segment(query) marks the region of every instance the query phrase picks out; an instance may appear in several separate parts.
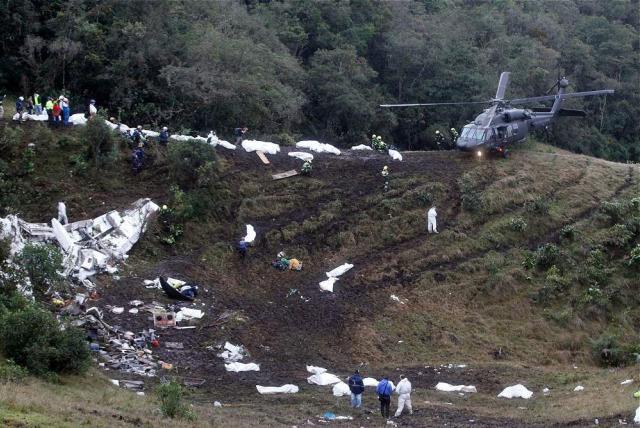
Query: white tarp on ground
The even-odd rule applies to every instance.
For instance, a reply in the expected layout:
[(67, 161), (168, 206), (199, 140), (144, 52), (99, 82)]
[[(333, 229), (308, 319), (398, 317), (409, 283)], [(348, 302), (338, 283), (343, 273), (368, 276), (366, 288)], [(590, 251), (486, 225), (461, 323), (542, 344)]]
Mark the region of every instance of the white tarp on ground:
[(521, 398), (528, 399), (533, 396), (533, 392), (529, 390), (521, 384), (516, 384), (518, 385), (511, 386), (504, 389), (498, 396), (499, 397), (512, 399), (510, 398)]
[(219, 145), (225, 148), (232, 150), (236, 150), (236, 146), (232, 144), (227, 141), (219, 139), (216, 134), (211, 131), (208, 135), (207, 140), (206, 138), (207, 143), (208, 143), (214, 147), (218, 146)]
[(389, 155), (393, 158), (391, 159), (402, 161), (402, 156), (398, 151), (391, 149), (387, 152), (389, 152)]
[(319, 367), (315, 366), (306, 366), (306, 368), (309, 373), (316, 374), (321, 374), (326, 372), (327, 370), (324, 368)]
[(299, 388), (295, 385), (290, 384), (286, 384), (279, 387), (268, 387), (257, 385), (255, 386), (260, 394), (265, 394), (288, 393), (295, 393), (299, 392)]
[(320, 282), (319, 286), (322, 291), (326, 291), (333, 292), (333, 288), (334, 284), (338, 279), (339, 278), (332, 277)]
[(335, 375), (325, 372), (321, 373), (315, 374), (307, 378), (308, 383), (313, 384), (324, 386), (331, 385), (342, 381)]
[(339, 397), (346, 395), (350, 395), (351, 393), (349, 388), (347, 384), (341, 381), (333, 386), (333, 388), (332, 392), (334, 396)]
[(87, 119), (84, 114), (85, 113), (78, 113), (69, 116), (69, 122), (73, 124), (74, 125), (84, 125), (87, 123)]
[(277, 154), (280, 150), (279, 145), (274, 143), (255, 140), (243, 140), (242, 145), (246, 152), (261, 151), (273, 155)]
[(258, 364), (252, 363), (244, 364), (246, 363), (235, 362), (231, 362), (233, 363), (229, 363), (225, 364), (225, 368), (227, 371), (234, 372), (255, 371), (259, 371), (260, 369)]
[(242, 345), (234, 345), (227, 341), (224, 346), (224, 351), (216, 355), (223, 359), (227, 363), (237, 362), (243, 359), (247, 355), (246, 351)]
[[(33, 114), (23, 113), (22, 117), (23, 121), (29, 120), (38, 121), (46, 121), (48, 120), (48, 116), (45, 110), (42, 114), (38, 115)], [(19, 114), (15, 113), (12, 119), (17, 122), (19, 119)]]
[(256, 233), (252, 225), (246, 225), (246, 234), (243, 240), (248, 243), (252, 243), (255, 239), (256, 237)]
[(149, 199), (140, 199), (133, 204), (131, 208), (122, 212), (116, 211), (111, 211), (94, 219), (75, 222), (63, 226), (56, 220), (52, 219), (52, 226), (40, 223), (28, 223), (15, 216), (8, 216), (0, 221), (0, 239), (11, 239), (11, 255), (21, 251), (27, 242), (48, 242), (58, 244), (65, 253), (63, 263), (65, 276), (72, 276), (81, 281), (99, 272), (114, 270), (108, 265), (125, 259), (128, 252), (138, 240), (145, 229), (149, 216), (159, 210), (158, 206)]
[(640, 424), (640, 405), (636, 410), (634, 419), (634, 423), (636, 424)]
[(341, 151), (334, 146), (313, 140), (306, 140), (295, 143), (297, 148), (302, 148), (311, 150), (320, 153), (330, 153), (340, 155)]
[(151, 137), (155, 138), (159, 137), (160, 133), (156, 131), (146, 130), (141, 130), (142, 134), (146, 137)]
[(204, 312), (200, 310), (196, 309), (188, 308), (183, 308), (178, 312), (176, 314), (176, 322), (179, 322), (183, 320), (198, 319), (202, 318), (204, 314)]
[(628, 379), (626, 380), (625, 380), (621, 382), (620, 381), (620, 385), (625, 385), (629, 384), (633, 382), (633, 379)]
[(377, 387), (379, 382), (375, 378), (369, 377), (367, 377), (363, 379), (364, 386)]
[(447, 392), (456, 392), (477, 393), (477, 390), (475, 386), (459, 385), (452, 385), (444, 382), (440, 382), (435, 386), (436, 390)]
[(304, 161), (312, 161), (314, 157), (313, 154), (302, 152), (290, 152), (289, 151), (288, 156), (297, 158)]
[(332, 278), (337, 278), (339, 277), (348, 271), (353, 268), (353, 264), (346, 263), (328, 272), (326, 272), (327, 277)]
[(183, 142), (192, 140), (195, 138), (187, 135), (182, 135), (174, 134), (169, 137), (169, 138), (178, 141), (183, 141)]
[(584, 387), (580, 385), (579, 385), (575, 387), (573, 391), (575, 392), (579, 392), (584, 390)]
[(372, 147), (363, 144), (359, 144), (361, 145), (353, 146), (352, 145), (351, 150), (373, 150)]

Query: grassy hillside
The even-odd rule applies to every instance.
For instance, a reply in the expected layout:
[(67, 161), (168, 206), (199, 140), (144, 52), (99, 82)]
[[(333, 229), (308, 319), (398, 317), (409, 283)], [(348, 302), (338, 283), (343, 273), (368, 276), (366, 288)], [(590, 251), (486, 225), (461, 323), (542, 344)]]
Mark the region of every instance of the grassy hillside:
[[(177, 365), (173, 375), (205, 378), (207, 382), (199, 394), (230, 397), (254, 407), (256, 385), (304, 384), (305, 364), (319, 365), (345, 376), (361, 362), (370, 376), (397, 369), (410, 373), (423, 401), (438, 402), (432, 386), (438, 381), (475, 383), (482, 393), (456, 403), (455, 417), (506, 417), (541, 422), (621, 415), (633, 406), (623, 388), (603, 400), (606, 384), (617, 385), (626, 372), (608, 373), (595, 368), (592, 341), (611, 333), (628, 354), (638, 347), (637, 270), (629, 264), (631, 250), (639, 243), (640, 210), (632, 199), (640, 196), (640, 168), (567, 153), (531, 142), (514, 151), (510, 159), (477, 158), (460, 152), (407, 152), (399, 163), (382, 154), (347, 151), (340, 156), (316, 154), (312, 176), (273, 181), (270, 174), (300, 167), (301, 162), (281, 152), (265, 167), (254, 154), (217, 148), (217, 167), (207, 175), (200, 170), (197, 186), (178, 174), (174, 156), (161, 148), (151, 148), (152, 165), (135, 177), (128, 170), (125, 145), (120, 143), (111, 161), (98, 169), (83, 155), (87, 143), (80, 130), (53, 131), (31, 124), (21, 130), (9, 124), (3, 131), (2, 195), (2, 211), (18, 212), (28, 221), (48, 221), (55, 213), (55, 202), (65, 199), (71, 221), (122, 208), (144, 196), (181, 213), (183, 233), (174, 244), (166, 244), (167, 230), (161, 221), (151, 227), (132, 252), (118, 279), (100, 276), (101, 307), (134, 299), (167, 301), (158, 291), (144, 288), (141, 281), (161, 274), (194, 280), (206, 289), (199, 300), (207, 314), (196, 330), (163, 332), (161, 340), (185, 342), (184, 351), (156, 350), (158, 356)], [(499, 388), (518, 382), (567, 389), (549, 401), (536, 401), (524, 415), (513, 402), (494, 406)], [(226, 340), (246, 345), (262, 371), (240, 375), (225, 373), (222, 361), (206, 348)], [(295, 398), (270, 398), (282, 412), (294, 412), (308, 399), (310, 416), (335, 402), (328, 391), (307, 390)], [(331, 269), (348, 261), (356, 266), (336, 283), (333, 294), (321, 293), (317, 285)], [(234, 253), (233, 245), (244, 233), (244, 224), (253, 224), (259, 236), (244, 262)], [(279, 272), (269, 265), (281, 249), (304, 262), (303, 272)], [(150, 325), (143, 316), (107, 314), (106, 320), (136, 332)], [(588, 382), (596, 404), (587, 407), (569, 393), (578, 381)], [(471, 364), (470, 370), (427, 374), (424, 366), (451, 362)], [(439, 235), (426, 233), (426, 209), (437, 205)], [(380, 172), (385, 164), (391, 168), (390, 191), (384, 194)], [(31, 168), (26, 168), (24, 151), (31, 141), (36, 144)], [(423, 404), (430, 418), (449, 411)], [(233, 313), (224, 324), (214, 322), (225, 310)], [(429, 426), (424, 412), (410, 424)], [(272, 406), (267, 405), (256, 410), (271, 415)], [(589, 367), (577, 376), (572, 366)], [(181, 182), (184, 193), (170, 187)], [(203, 177), (213, 178), (213, 183), (201, 184)], [(389, 298), (393, 294), (404, 300), (402, 304)], [(5, 400), (0, 408), (12, 413)]]

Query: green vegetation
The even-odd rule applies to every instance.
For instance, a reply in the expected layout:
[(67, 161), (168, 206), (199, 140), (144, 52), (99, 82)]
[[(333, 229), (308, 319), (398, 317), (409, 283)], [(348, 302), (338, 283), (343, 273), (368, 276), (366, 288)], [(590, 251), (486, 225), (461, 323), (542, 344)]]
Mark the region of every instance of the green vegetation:
[[(216, 129), (220, 135), (230, 135), (232, 128), (246, 123), (254, 135), (261, 133), (285, 144), (306, 135), (349, 145), (369, 142), (370, 134), (382, 135), (386, 143), (409, 149), (447, 149), (459, 128), (479, 112), (473, 106), (394, 110), (378, 108), (381, 102), (484, 100), (493, 96), (500, 71), (513, 71), (508, 95), (514, 97), (543, 95), (561, 72), (571, 80), (570, 90), (616, 89), (615, 96), (567, 101), (567, 106), (586, 109), (586, 119), (563, 119), (560, 126), (554, 126), (550, 135), (552, 143), (582, 153), (619, 161), (640, 161), (640, 97), (637, 90), (638, 9), (635, 1), (592, 2), (564, 0), (470, 2), (459, 0), (401, 1), (365, 0), (317, 1), (175, 1), (167, 0), (124, 2), (120, 0), (51, 2), (44, 8), (35, 0), (8, 0), (0, 12), (1, 27), (15, 29), (4, 45), (0, 69), (0, 87), (15, 95), (43, 94), (57, 96), (64, 91), (77, 111), (92, 97), (112, 115), (130, 124), (167, 124), (180, 131)], [(109, 155), (108, 147), (96, 141), (99, 152)]]
[(33, 291), (43, 294), (49, 290), (49, 288), (61, 282), (61, 278), (57, 271), (61, 269), (62, 265), (63, 256), (59, 248), (51, 244), (27, 244), (22, 251), (16, 258), (16, 263), (21, 266), (30, 281)]
[(182, 418), (190, 420), (195, 419), (195, 415), (183, 402), (183, 391), (181, 385), (172, 380), (164, 384), (159, 385), (156, 389), (156, 393), (161, 403), (160, 407), (163, 414), (171, 418)]

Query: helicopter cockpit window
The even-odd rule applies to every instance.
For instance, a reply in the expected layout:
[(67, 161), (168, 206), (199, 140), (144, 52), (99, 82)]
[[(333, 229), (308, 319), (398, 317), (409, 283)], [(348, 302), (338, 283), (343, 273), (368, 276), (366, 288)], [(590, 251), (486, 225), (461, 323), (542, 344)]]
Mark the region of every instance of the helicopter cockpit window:
[(462, 131), (461, 136), (463, 138), (468, 138), (470, 133), (471, 133), (472, 128), (468, 127), (464, 127)]

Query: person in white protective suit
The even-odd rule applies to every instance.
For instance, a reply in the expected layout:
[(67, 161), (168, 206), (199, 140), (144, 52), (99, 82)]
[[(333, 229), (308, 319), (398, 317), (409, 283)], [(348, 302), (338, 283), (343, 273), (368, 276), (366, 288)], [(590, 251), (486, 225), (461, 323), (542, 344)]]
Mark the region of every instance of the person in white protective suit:
[(58, 221), (63, 225), (67, 225), (68, 221), (66, 210), (66, 206), (64, 202), (60, 201), (59, 203), (58, 201)]
[(428, 210), (427, 217), (427, 228), (429, 233), (438, 233), (437, 229), (436, 220), (437, 215), (436, 208), (434, 205), (433, 207)]
[(401, 414), (405, 406), (411, 415), (413, 413), (410, 395), (412, 388), (410, 381), (403, 375), (400, 376), (401, 379), (397, 385), (395, 391), (398, 395), (398, 404), (397, 409), (394, 416), (398, 418)]

